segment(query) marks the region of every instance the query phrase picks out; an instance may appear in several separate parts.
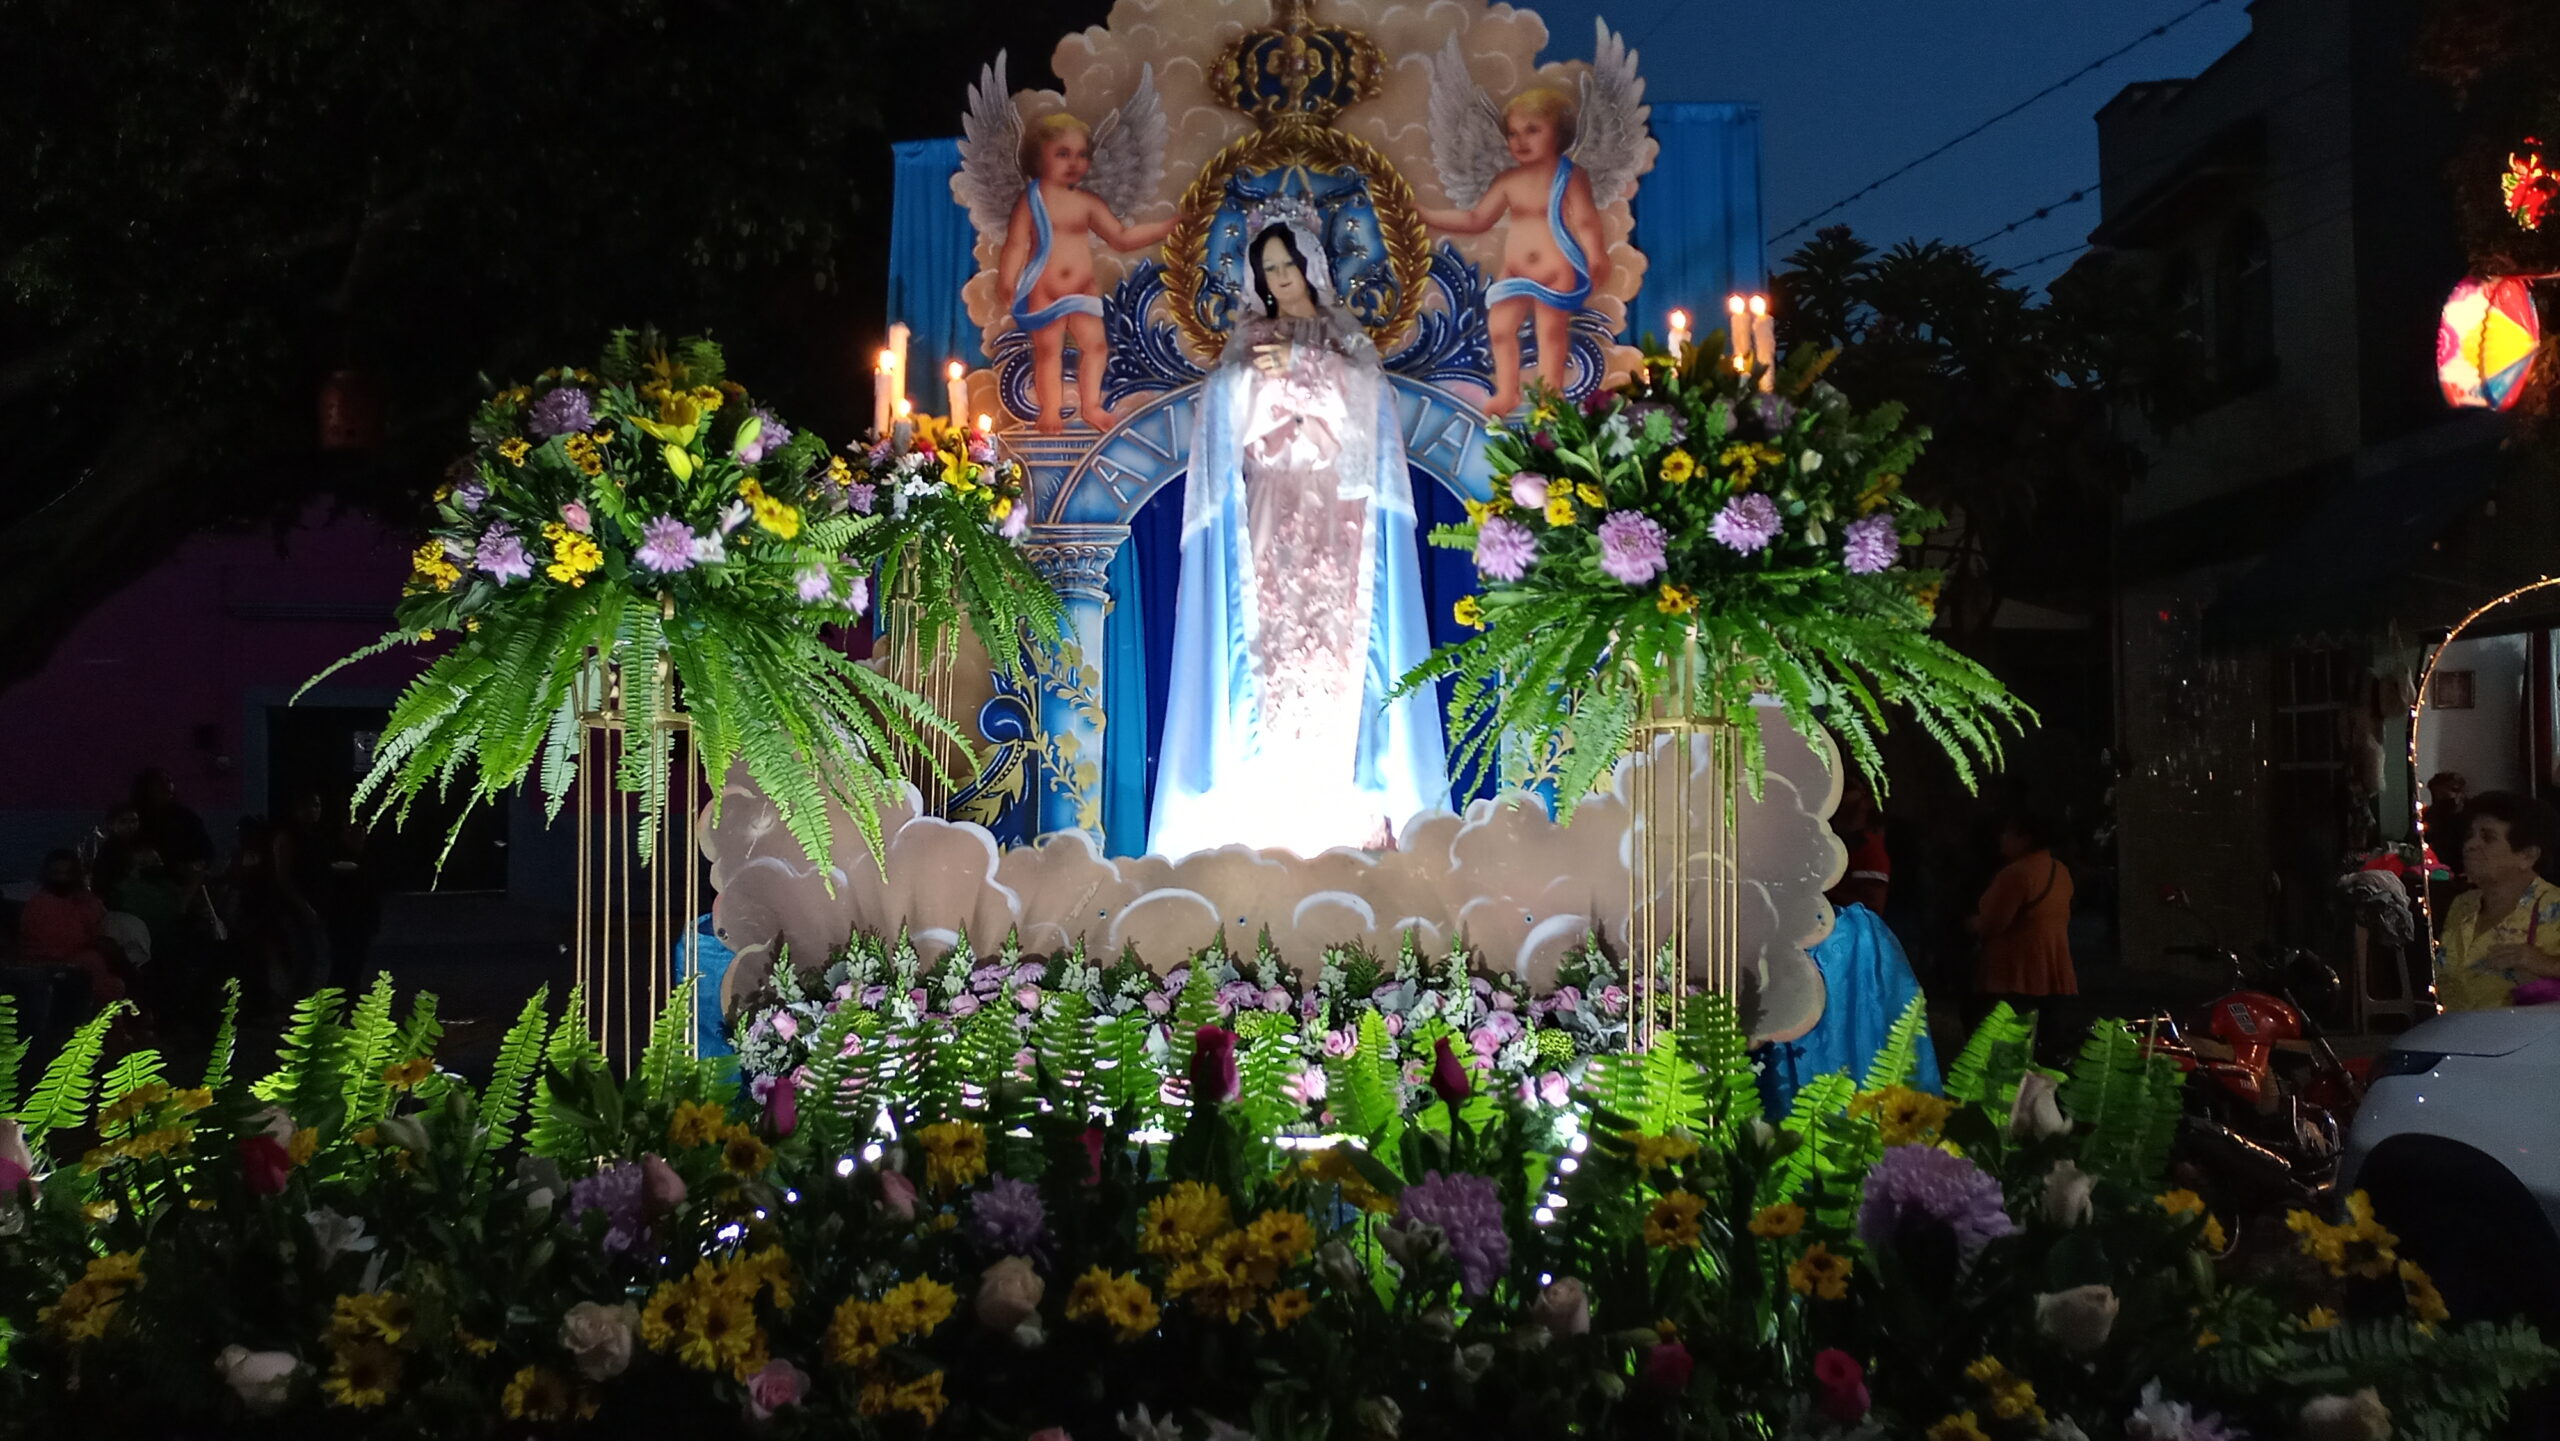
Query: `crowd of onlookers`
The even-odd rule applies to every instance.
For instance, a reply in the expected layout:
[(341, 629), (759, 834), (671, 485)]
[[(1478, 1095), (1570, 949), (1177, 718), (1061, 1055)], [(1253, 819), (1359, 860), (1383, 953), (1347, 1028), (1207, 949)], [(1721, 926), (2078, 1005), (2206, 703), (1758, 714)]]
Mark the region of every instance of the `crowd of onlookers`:
[(325, 985), (361, 988), (372, 980), (371, 948), (381, 917), (379, 878), (364, 826), (333, 815), (319, 794), (300, 797), (287, 815), (242, 819), (228, 851), (218, 848), (203, 819), (183, 802), (166, 770), (142, 770), (129, 791), (88, 834), (45, 855), (34, 887), (17, 905), (7, 953), (0, 955), (0, 992), (14, 995), (26, 1030), (55, 1031), (113, 1000), (131, 1000), (141, 1025), (193, 1028), (214, 1014), (225, 980), (238, 979), (251, 1012), (276, 1010)]

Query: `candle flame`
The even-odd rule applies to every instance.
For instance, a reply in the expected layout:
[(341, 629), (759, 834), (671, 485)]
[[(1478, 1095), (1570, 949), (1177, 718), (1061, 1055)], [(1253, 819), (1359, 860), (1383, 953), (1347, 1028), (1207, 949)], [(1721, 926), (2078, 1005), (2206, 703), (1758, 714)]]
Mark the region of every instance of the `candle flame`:
[(884, 348), (878, 352), (876, 363), (876, 371), (884, 374), (893, 370), (897, 366), (894, 351)]
[(993, 416), (988, 413), (980, 413), (976, 418), (976, 430), (982, 434), (989, 433), (993, 430)]
[(1749, 308), (1752, 315), (1757, 317), (1768, 313), (1768, 303), (1765, 296), (1754, 295), (1749, 298)]
[(966, 375), (966, 369), (962, 361), (952, 360), (946, 367), (947, 378), (955, 382), (960, 380)]
[(895, 403), (896, 414), (901, 419), (907, 419), (913, 415), (913, 404), (911, 400), (905, 397), (899, 397)]
[(1745, 298), (1739, 294), (1729, 295), (1727, 302), (1728, 313), (1737, 316), (1743, 314), (1746, 308)]
[(1673, 330), (1684, 331), (1688, 329), (1690, 324), (1689, 313), (1682, 309), (1675, 309), (1670, 312), (1669, 322)]

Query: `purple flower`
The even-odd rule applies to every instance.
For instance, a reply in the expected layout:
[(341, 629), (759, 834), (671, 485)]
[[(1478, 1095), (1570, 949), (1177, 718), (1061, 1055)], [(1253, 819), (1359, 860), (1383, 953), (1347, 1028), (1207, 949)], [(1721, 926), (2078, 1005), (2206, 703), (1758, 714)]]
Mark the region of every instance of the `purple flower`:
[(1844, 557), (1846, 569), (1853, 574), (1873, 574), (1890, 568), (1897, 558), (1899, 541), (1896, 525), (1891, 515), (1879, 513), (1850, 522), (1844, 529)]
[(871, 597), (871, 583), (868, 575), (857, 575), (851, 581), (846, 600), (847, 609), (858, 617), (869, 609)]
[(1500, 517), (1488, 517), (1481, 526), (1474, 556), (1476, 567), (1485, 575), (1504, 581), (1519, 581), (1535, 558), (1535, 539), (1526, 527)]
[(998, 533), (1006, 539), (1018, 539), (1027, 534), (1029, 526), (1029, 510), (1028, 505), (1018, 502), (1010, 507), (998, 527)]
[(532, 407), (527, 426), (535, 436), (548, 439), (586, 430), (593, 422), (591, 399), (585, 391), (574, 386), (561, 386), (548, 391)]
[(2013, 1234), (2016, 1228), (2004, 1209), (2001, 1185), (1969, 1160), (1923, 1144), (1889, 1147), (1867, 1176), (1857, 1222), (1858, 1235), (1871, 1246), (1885, 1246), (1913, 1222), (1941, 1225), (1952, 1230), (1961, 1252), (1969, 1258), (1992, 1239)]
[(581, 534), (590, 533), (592, 522), (588, 510), (581, 502), (571, 501), (561, 508), (562, 521), (572, 530)]
[(969, 1231), (973, 1240), (986, 1249), (1017, 1255), (1036, 1254), (1045, 1235), (1045, 1209), (1035, 1184), (999, 1175), (970, 1201)]
[(993, 434), (985, 431), (972, 431), (967, 444), (967, 456), (974, 464), (991, 465), (999, 458)]
[(875, 467), (887, 464), (896, 455), (896, 448), (892, 439), (887, 436), (875, 441), (866, 453), (867, 462)]
[(487, 500), (489, 493), (487, 486), (477, 479), (466, 480), (455, 489), (454, 498), (459, 508), (467, 513), (476, 513)]
[(503, 521), (491, 525), (477, 544), (475, 566), (501, 584), (529, 578), (532, 570), (522, 539)]
[(1652, 415), (1663, 414), (1669, 425), (1669, 443), (1676, 445), (1684, 443), (1687, 437), (1686, 417), (1678, 406), (1663, 400), (1633, 403), (1629, 408), (1630, 421), (1640, 430), (1648, 426)]
[(1431, 1170), (1421, 1182), (1407, 1187), (1399, 1197), (1400, 1227), (1435, 1226), (1442, 1232), (1460, 1266), (1463, 1289), (1471, 1296), (1485, 1296), (1510, 1263), (1511, 1244), (1503, 1228), (1499, 1189), (1490, 1178), (1469, 1174), (1445, 1175)]
[(636, 562), (646, 569), (663, 574), (672, 574), (689, 568), (694, 562), (694, 536), (683, 522), (669, 515), (662, 515), (646, 524), (643, 532), (644, 542), (635, 555)]
[(1764, 425), (1771, 436), (1783, 432), (1792, 424), (1798, 413), (1798, 408), (1793, 402), (1772, 394), (1761, 394), (1750, 402), (1752, 415)]
[(1765, 549), (1779, 532), (1782, 522), (1774, 502), (1765, 495), (1754, 492), (1732, 498), (1715, 517), (1709, 529), (1713, 538), (1739, 553), (1748, 554)]
[(1643, 585), (1653, 580), (1664, 569), (1666, 534), (1659, 523), (1637, 511), (1612, 511), (1597, 527), (1601, 548), (1601, 569), (1612, 577), (1628, 585)]
[(834, 590), (833, 578), (825, 567), (813, 565), (805, 568), (798, 574), (796, 581), (798, 598), (805, 604), (816, 604), (832, 597)]
[(721, 533), (714, 531), (693, 537), (690, 550), (691, 559), (695, 564), (708, 565), (722, 564), (726, 561), (725, 542)]
[(645, 1231), (643, 1166), (635, 1162), (622, 1162), (607, 1166), (571, 1185), (567, 1214), (573, 1224), (582, 1224), (584, 1216), (591, 1211), (604, 1215), (606, 1228), (601, 1242), (608, 1253), (622, 1253), (638, 1243)]
[(745, 465), (757, 464), (789, 443), (794, 433), (772, 413), (760, 406), (750, 407), (750, 415), (762, 421), (760, 430), (751, 442), (737, 451), (736, 459)]
[(845, 494), (849, 508), (856, 513), (867, 515), (872, 513), (876, 503), (877, 487), (871, 483), (856, 481), (847, 485)]

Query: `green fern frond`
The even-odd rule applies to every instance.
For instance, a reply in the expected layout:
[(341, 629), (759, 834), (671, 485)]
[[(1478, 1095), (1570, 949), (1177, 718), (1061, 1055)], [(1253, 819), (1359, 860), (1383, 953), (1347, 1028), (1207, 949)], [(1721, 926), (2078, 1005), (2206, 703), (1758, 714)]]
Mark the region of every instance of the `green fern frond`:
[(1925, 1043), (1927, 1033), (1924, 998), (1915, 994), (1890, 1030), (1883, 1045), (1872, 1059), (1860, 1089), (1871, 1092), (1908, 1084), (1917, 1068), (1920, 1045)]
[(2101, 1024), (2093, 1029), (2061, 1089), (2060, 1100), (2075, 1121), (2091, 1128), (2082, 1145), (2082, 1164), (2091, 1171), (2138, 1188), (2155, 1183), (2165, 1172), (2181, 1109), (2183, 1076), (2168, 1056), (2146, 1054), (2142, 1040), (2120, 1025)]
[(297, 1003), (280, 1042), (278, 1068), (251, 1088), (256, 1098), (283, 1107), (299, 1126), (317, 1129), (324, 1119), (333, 1118), (345, 1104), (349, 1046), (349, 1029), (339, 1021), (345, 993), (335, 988), (323, 988)]
[[(100, 1088), (99, 1104), (102, 1112), (132, 1092), (165, 1081), (164, 1057), (156, 1048), (140, 1048), (126, 1055), (110, 1068)], [(118, 1124), (101, 1126), (101, 1135), (108, 1139), (118, 1139), (133, 1133), (139, 1123), (135, 1119)]]
[(15, 1108), (20, 1069), (30, 1045), (18, 1028), (15, 997), (0, 992), (0, 1114), (4, 1114)]
[(217, 1024), (201, 1077), (200, 1087), (218, 1094), (229, 1086), (237, 1048), (237, 1022), (241, 993), (241, 981), (237, 976), (225, 978)]
[(87, 1120), (97, 1072), (109, 1030), (118, 1018), (132, 1008), (129, 1002), (112, 1002), (79, 1027), (43, 1071), (24, 1106), (16, 1112), (30, 1146), (40, 1147), (48, 1134), (82, 1125)]
[(2035, 1020), (2020, 1017), (2007, 1002), (1999, 1002), (1976, 1028), (1945, 1075), (1946, 1098), (1960, 1104), (2003, 1105), (2002, 1082), (2012, 1087), (2031, 1059)]
[[(481, 1093), (476, 1117), (486, 1131), (480, 1154), (485, 1159), (498, 1157), (514, 1142), (517, 1128), (525, 1113), (528, 1088), (539, 1071), (550, 1026), (548, 1003), (549, 986), (545, 985), (536, 989), (501, 1040), (489, 1083)], [(578, 1024), (573, 1016), (560, 1023), (566, 1027)]]

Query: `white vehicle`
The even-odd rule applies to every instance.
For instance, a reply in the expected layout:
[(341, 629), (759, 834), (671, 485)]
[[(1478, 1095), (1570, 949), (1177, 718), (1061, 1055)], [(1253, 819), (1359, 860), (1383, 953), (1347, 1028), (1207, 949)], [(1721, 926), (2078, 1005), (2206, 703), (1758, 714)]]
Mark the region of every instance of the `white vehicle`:
[(2547, 1322), (2560, 1314), (2560, 1004), (2448, 1014), (2398, 1035), (2370, 1072), (2369, 1090), (2350, 1127), (2341, 1173), (2341, 1195), (2361, 1188), (2371, 1196), (2379, 1220), (2401, 1237), (2401, 1251), (2434, 1274), (2457, 1316), (2507, 1317), (2522, 1312)]

